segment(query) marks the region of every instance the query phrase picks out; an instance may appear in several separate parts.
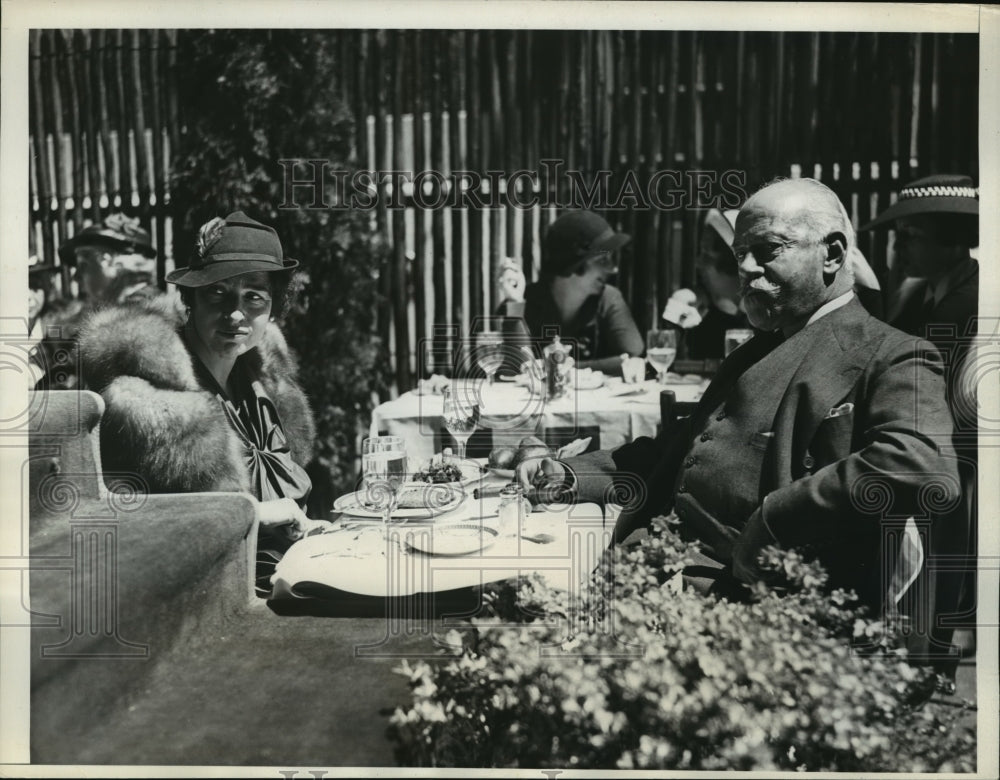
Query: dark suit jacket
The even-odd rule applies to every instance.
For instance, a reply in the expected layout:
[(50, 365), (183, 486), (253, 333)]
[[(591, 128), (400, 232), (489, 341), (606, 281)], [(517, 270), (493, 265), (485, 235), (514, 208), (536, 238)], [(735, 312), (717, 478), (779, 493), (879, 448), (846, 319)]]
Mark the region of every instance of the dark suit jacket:
[[(781, 395), (761, 473), (758, 511), (774, 537), (782, 546), (810, 546), (816, 549), (835, 582), (856, 588), (864, 600), (879, 608), (884, 594), (881, 542), (885, 527), (911, 516), (924, 521), (933, 510), (958, 500), (958, 484), (955, 461), (941, 455), (951, 439), (952, 423), (945, 399), (941, 357), (930, 343), (906, 335), (869, 315), (856, 299), (808, 327), (827, 330), (825, 349), (808, 350), (786, 386), (773, 388)], [(614, 451), (595, 452), (566, 461), (576, 475), (579, 500), (603, 501), (611, 487), (641, 479), (646, 488), (637, 507), (622, 513), (615, 535), (618, 542), (653, 517), (671, 511), (679, 467), (705, 419), (724, 401), (741, 373), (781, 342), (775, 334), (760, 334), (733, 353), (724, 363), (693, 414), (654, 439), (641, 438)], [(739, 531), (749, 518), (719, 518)], [(831, 410), (851, 403), (851, 412), (830, 418)]]

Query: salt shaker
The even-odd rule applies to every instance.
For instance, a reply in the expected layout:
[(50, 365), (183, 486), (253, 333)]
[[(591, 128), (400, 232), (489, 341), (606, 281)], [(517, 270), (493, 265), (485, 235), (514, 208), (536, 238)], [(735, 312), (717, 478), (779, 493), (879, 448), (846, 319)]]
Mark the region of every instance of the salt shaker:
[(525, 497), (523, 488), (518, 484), (510, 484), (503, 487), (500, 492), (499, 521), (500, 530), (503, 535), (515, 535), (523, 532), (524, 523), (531, 510), (531, 505)]

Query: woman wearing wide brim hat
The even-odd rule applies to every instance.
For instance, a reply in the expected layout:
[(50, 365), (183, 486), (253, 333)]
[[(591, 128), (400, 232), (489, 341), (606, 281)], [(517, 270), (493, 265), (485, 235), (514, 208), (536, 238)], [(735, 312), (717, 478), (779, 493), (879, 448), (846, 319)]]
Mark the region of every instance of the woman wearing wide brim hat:
[[(895, 228), (895, 264), (907, 278), (890, 307), (889, 323), (905, 332), (926, 338), (937, 346), (944, 357), (948, 399), (955, 425), (954, 447), (959, 459), (959, 470), (963, 483), (963, 502), (946, 520), (947, 533), (936, 534), (930, 553), (936, 556), (974, 556), (976, 547), (976, 477), (978, 454), (978, 429), (973, 340), (977, 330), (979, 286), (979, 266), (969, 250), (978, 245), (979, 194), (969, 176), (945, 174), (920, 179), (904, 186), (894, 204), (861, 230), (885, 227)], [(936, 595), (946, 605), (956, 590), (960, 592), (954, 612), (974, 613), (974, 569), (941, 574), (941, 588), (951, 591)], [(956, 644), (967, 645), (972, 631), (956, 632)]]
[(978, 309), (979, 267), (969, 250), (978, 245), (978, 192), (969, 176), (942, 174), (919, 179), (903, 187), (897, 201), (861, 230), (895, 228), (895, 266), (905, 277), (919, 281), (905, 285), (890, 306), (888, 319), (891, 325), (914, 335), (925, 336), (929, 325), (940, 326), (933, 329), (934, 333), (943, 333), (951, 326), (954, 336), (968, 337)]
[[(187, 266), (171, 272), (166, 280), (179, 286), (187, 316), (165, 296), (142, 306), (115, 307), (95, 313), (82, 333), (80, 346), (84, 378), (90, 387), (101, 392), (106, 404), (101, 436), (102, 458), (107, 469), (137, 472), (154, 492), (245, 491), (262, 501), (259, 549), (279, 552), (316, 524), (302, 512), (312, 485), (304, 467), (313, 458), (314, 424), (308, 402), (297, 382), (297, 365), (275, 321), (287, 309), (292, 270), (299, 264), (285, 255), (276, 231), (239, 211), (201, 226), (195, 253)], [(263, 593), (269, 572), (259, 573)]]

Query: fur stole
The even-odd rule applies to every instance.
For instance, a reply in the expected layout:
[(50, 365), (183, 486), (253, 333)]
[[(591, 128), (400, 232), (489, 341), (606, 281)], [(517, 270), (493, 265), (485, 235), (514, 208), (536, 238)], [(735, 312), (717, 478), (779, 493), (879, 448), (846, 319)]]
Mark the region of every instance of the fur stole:
[[(106, 405), (100, 431), (103, 470), (139, 474), (151, 492), (249, 491), (249, 479), (241, 443), (214, 395), (199, 386), (191, 357), (179, 333), (185, 318), (179, 302), (164, 295), (135, 305), (117, 306), (95, 310), (82, 325), (79, 342), (81, 372), (85, 386), (102, 394)], [(253, 361), (266, 392), (276, 406), (294, 461), (304, 466), (312, 459), (315, 433), (313, 417), (305, 395), (297, 383), (298, 366), (278, 326), (270, 323), (260, 346), (239, 359)]]

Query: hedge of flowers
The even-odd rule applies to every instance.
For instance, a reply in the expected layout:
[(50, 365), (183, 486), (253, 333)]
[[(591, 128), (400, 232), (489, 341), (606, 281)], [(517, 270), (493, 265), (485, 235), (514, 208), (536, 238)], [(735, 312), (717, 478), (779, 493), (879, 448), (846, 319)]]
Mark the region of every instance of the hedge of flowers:
[(746, 601), (728, 601), (680, 587), (678, 575), (693, 548), (671, 530), (672, 521), (660, 518), (647, 542), (630, 550), (614, 550), (602, 570), (615, 576), (596, 575), (586, 593), (575, 596), (548, 588), (538, 577), (492, 591), (486, 615), (472, 620), (466, 632), (450, 631), (440, 662), (403, 663), (397, 671), (409, 677), (413, 703), (394, 712), (389, 731), (397, 745), (397, 760), (409, 766), (734, 770), (887, 771), (975, 771), (975, 735), (961, 723), (963, 708), (928, 705), (934, 674), (910, 665), (881, 621), (869, 620), (849, 593), (827, 590), (823, 569), (794, 552), (764, 551), (773, 584), (748, 589)]

